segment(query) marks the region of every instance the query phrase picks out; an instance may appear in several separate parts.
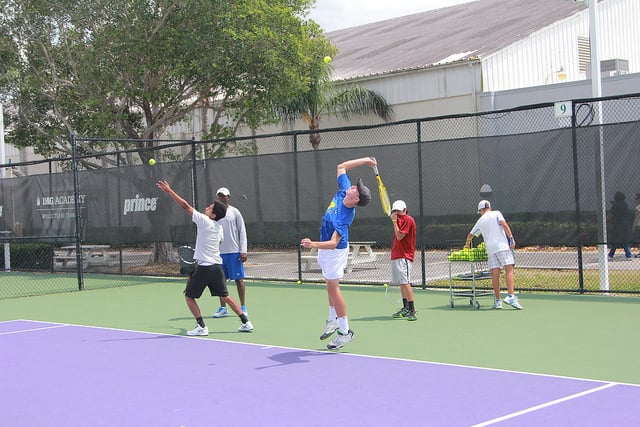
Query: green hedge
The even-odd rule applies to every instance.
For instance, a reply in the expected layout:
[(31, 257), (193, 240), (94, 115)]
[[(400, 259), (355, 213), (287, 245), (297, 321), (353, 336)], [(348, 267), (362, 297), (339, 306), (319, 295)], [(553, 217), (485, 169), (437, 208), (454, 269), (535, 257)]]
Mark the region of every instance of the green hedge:
[[(51, 244), (37, 243), (10, 243), (10, 250), (11, 266), (12, 270), (51, 270), (53, 265), (53, 248)], [(0, 247), (0, 263), (4, 268), (4, 243)]]

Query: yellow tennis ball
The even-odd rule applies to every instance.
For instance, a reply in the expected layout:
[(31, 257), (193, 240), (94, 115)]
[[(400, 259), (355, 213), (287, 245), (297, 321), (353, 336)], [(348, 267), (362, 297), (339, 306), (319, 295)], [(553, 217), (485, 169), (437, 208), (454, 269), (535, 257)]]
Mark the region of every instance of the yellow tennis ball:
[(300, 280), (299, 280), (295, 283), (300, 284), (303, 282)]
[(323, 59), (323, 60), (325, 64), (329, 64), (332, 60), (333, 59), (329, 56), (325, 56)]
[(150, 160), (149, 158), (148, 164), (152, 166), (156, 164), (156, 160), (152, 158)]
[(386, 283), (385, 282), (383, 286), (385, 287), (383, 288), (388, 288), (389, 285)]

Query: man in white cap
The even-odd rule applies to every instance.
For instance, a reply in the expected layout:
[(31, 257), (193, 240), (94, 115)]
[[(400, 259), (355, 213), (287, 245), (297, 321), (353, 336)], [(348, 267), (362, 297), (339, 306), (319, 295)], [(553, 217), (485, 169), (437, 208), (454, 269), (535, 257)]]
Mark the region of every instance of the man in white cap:
[[(242, 312), (246, 315), (247, 313), (245, 297), (245, 285), (244, 280), (245, 274), (244, 267), (244, 263), (247, 259), (247, 236), (245, 224), (242, 215), (239, 210), (229, 204), (230, 196), (229, 188), (221, 187), (216, 192), (219, 201), (227, 207), (226, 216), (222, 219), (219, 222), (224, 232), (224, 239), (220, 246), (220, 251), (223, 262), (223, 268), (226, 280), (235, 280)], [(228, 317), (228, 311), (224, 300), (220, 298), (220, 307), (213, 316), (215, 318)]]
[(391, 284), (400, 286), (403, 304), (402, 308), (392, 315), (394, 319), (405, 318), (410, 321), (417, 320), (414, 303), (414, 296), (411, 284), (411, 274), (416, 246), (416, 224), (414, 218), (408, 215), (406, 203), (401, 200), (397, 200), (392, 205), (390, 218), (392, 222), (394, 233), (391, 251)]
[(519, 303), (517, 298), (514, 294), (514, 284), (515, 280), (514, 267), (515, 262), (512, 250), (515, 248), (515, 242), (510, 227), (499, 210), (492, 211), (490, 202), (486, 200), (481, 200), (478, 205), (478, 212), (481, 216), (476, 223), (470, 232), (467, 238), (465, 247), (471, 248), (472, 239), (476, 236), (482, 235), (484, 240), (488, 257), (488, 266), (491, 271), (493, 288), (495, 296), (494, 309), (502, 309), (502, 302), (500, 298), (500, 276), (501, 268), (505, 269), (505, 278), (508, 295), (504, 300), (504, 302), (519, 310), (523, 308)]

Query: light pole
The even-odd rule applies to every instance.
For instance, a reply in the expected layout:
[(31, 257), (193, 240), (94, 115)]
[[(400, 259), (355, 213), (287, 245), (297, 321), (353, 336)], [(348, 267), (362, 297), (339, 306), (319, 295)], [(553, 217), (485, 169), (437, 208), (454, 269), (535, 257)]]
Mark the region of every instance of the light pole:
[[(4, 137), (4, 126), (3, 111), (3, 107), (0, 102), (0, 164), (5, 164), (6, 160), (5, 146)], [(0, 178), (5, 178), (5, 169), (3, 166), (0, 170)]]
[[(599, 225), (602, 242), (598, 245), (600, 290), (606, 291), (610, 290), (609, 283), (607, 246), (606, 211), (605, 166), (604, 159), (602, 102), (599, 101), (594, 104), (597, 111), (596, 117), (598, 130), (598, 162), (597, 168), (599, 172), (598, 187), (600, 195), (599, 217), (600, 223)], [(600, 98), (602, 95), (601, 80), (601, 71), (597, 45), (598, 27), (599, 25), (597, 7), (598, 9), (598, 0), (584, 0), (588, 2), (589, 10), (589, 26), (590, 56), (592, 91), (592, 98)]]
[[(603, 125), (602, 102), (598, 101), (593, 104), (593, 108), (597, 110), (594, 115), (598, 132), (597, 161), (596, 168), (598, 172), (597, 181), (597, 185), (599, 196), (599, 205), (597, 209), (599, 222), (598, 227), (598, 234), (602, 241), (598, 245), (599, 271), (599, 278), (600, 290), (605, 291), (609, 291), (608, 256), (607, 252), (606, 205), (606, 196), (604, 166)], [(589, 14), (589, 33), (592, 98), (599, 98), (602, 96), (601, 82), (601, 72), (597, 46), (598, 26), (599, 26), (598, 15), (598, 0), (574, 0), (574, 1), (588, 4)]]

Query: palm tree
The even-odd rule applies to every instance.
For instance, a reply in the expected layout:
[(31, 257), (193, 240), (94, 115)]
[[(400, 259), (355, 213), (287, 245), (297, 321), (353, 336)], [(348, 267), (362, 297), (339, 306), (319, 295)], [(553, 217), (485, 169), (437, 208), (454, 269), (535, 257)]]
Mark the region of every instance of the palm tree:
[[(315, 77), (310, 78), (307, 90), (292, 97), (290, 102), (284, 105), (280, 105), (275, 108), (277, 116), (283, 123), (301, 118), (308, 126), (311, 131), (319, 128), (322, 115), (330, 115), (347, 121), (353, 116), (362, 116), (373, 114), (388, 122), (393, 116), (393, 109), (379, 93), (354, 84), (347, 87), (338, 87), (330, 78), (330, 66), (323, 64), (314, 68), (311, 74)], [(309, 141), (314, 150), (319, 149), (320, 139), (320, 133), (312, 133), (309, 137)]]

